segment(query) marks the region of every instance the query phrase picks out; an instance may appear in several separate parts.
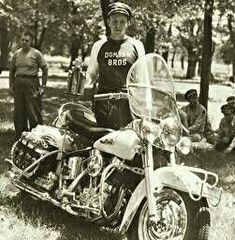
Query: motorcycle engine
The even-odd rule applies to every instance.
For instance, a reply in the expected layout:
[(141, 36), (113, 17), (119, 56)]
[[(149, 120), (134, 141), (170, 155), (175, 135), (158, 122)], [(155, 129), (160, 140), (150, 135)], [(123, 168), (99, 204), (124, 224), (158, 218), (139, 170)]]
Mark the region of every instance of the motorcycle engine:
[(86, 169), (88, 175), (87, 176), (86, 180), (81, 188), (77, 193), (79, 195), (77, 195), (79, 200), (82, 205), (87, 206), (94, 208), (99, 208), (100, 202), (99, 204), (100, 198), (100, 194), (99, 189), (101, 177), (102, 172), (105, 166), (108, 162), (109, 160), (104, 158), (99, 150), (94, 149), (90, 151), (89, 156), (89, 160), (86, 164), (80, 168), (85, 169)]
[(99, 150), (93, 150), (92, 152), (91, 150), (90, 158), (90, 162), (89, 162), (87, 167), (88, 173), (91, 177), (95, 177), (99, 175), (101, 173), (103, 166), (104, 162), (103, 164), (103, 158)]
[[(20, 139), (13, 146), (11, 152), (11, 159), (15, 167), (16, 167), (20, 170), (24, 170), (42, 156), (49, 152), (49, 147), (45, 141), (41, 138), (38, 138), (32, 134), (27, 132), (25, 132)], [(31, 168), (30, 172), (35, 172), (35, 171), (38, 167), (37, 165), (32, 169)]]

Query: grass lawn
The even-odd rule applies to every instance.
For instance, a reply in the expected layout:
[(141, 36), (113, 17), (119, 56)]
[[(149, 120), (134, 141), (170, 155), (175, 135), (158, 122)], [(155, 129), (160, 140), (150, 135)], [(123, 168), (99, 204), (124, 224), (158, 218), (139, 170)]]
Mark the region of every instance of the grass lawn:
[[(78, 240), (121, 239), (118, 234), (107, 231), (101, 231), (96, 227), (86, 223), (82, 220), (69, 215), (58, 209), (50, 205), (32, 200), (25, 196), (21, 196), (12, 200), (0, 194), (0, 214), (1, 218), (0, 225), (0, 239), (4, 239), (14, 240), (16, 235), (20, 239), (30, 239), (67, 240)], [(210, 240), (230, 240), (235, 239), (235, 232), (234, 228), (235, 220), (234, 206), (235, 182), (235, 158), (233, 154), (227, 155), (212, 151), (208, 152), (204, 151), (196, 151), (182, 158), (186, 165), (200, 167), (218, 174), (220, 179), (219, 184), (225, 191), (220, 205), (216, 208), (212, 208), (212, 227)], [(4, 159), (9, 156), (11, 147), (14, 142), (13, 113), (13, 99), (8, 94), (7, 89), (0, 89), (0, 173), (4, 173), (8, 167)], [(57, 89), (48, 87), (43, 98), (43, 115), (45, 124), (51, 124), (57, 114), (57, 110), (60, 105), (69, 101), (75, 100), (74, 98), (67, 95), (62, 88)], [(23, 234), (19, 235), (19, 232), (29, 233), (27, 236)], [(0, 179), (1, 183), (4, 180)]]
[[(101, 230), (96, 227), (66, 213), (50, 204), (43, 203), (24, 196), (20, 196), (13, 200), (3, 194), (4, 190), (4, 181), (8, 182), (2, 175), (0, 182), (0, 239), (8, 240), (27, 240), (39, 240), (43, 239), (50, 240), (82, 240), (121, 239), (118, 234), (105, 230)], [(0, 170), (0, 174), (4, 173), (8, 168), (8, 166), (4, 159), (9, 156), (12, 145), (14, 141), (13, 110), (13, 99), (8, 94), (8, 89), (0, 89)], [(76, 101), (76, 97), (72, 97), (65, 93), (64, 89), (47, 88), (47, 89), (43, 98), (43, 111), (44, 123), (50, 125), (57, 115), (57, 110), (60, 105), (69, 101)]]

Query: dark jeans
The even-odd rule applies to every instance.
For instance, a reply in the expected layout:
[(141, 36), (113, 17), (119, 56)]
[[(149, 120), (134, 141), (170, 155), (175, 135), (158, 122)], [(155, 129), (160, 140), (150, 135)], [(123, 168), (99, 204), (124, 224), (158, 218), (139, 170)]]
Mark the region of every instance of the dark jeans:
[[(27, 131), (32, 129), (38, 124), (42, 124), (41, 105), (41, 97), (39, 94), (39, 81), (38, 77), (17, 77), (14, 83), (14, 120), (16, 139), (19, 139), (23, 131)], [(28, 126), (29, 123), (29, 128)]]
[(98, 126), (102, 127), (111, 128), (117, 130), (125, 126), (132, 121), (132, 117), (130, 113), (129, 104), (127, 99), (121, 99), (115, 100), (117, 99), (113, 99), (109, 100), (97, 101), (94, 104), (94, 113), (95, 111)]

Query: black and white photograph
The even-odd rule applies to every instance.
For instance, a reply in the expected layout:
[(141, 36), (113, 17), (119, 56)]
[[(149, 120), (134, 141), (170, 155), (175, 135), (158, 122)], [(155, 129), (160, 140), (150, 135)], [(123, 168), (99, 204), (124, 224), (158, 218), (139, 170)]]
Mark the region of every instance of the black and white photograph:
[(0, 0), (0, 240), (235, 240), (235, 0), (229, 0), (34, 0)]

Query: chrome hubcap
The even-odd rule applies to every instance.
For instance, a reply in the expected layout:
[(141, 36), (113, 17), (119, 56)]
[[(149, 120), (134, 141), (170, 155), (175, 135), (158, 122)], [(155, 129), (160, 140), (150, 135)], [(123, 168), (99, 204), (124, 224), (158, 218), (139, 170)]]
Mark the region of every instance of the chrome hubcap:
[(185, 204), (183, 200), (180, 195), (176, 192), (172, 190), (164, 190), (164, 192), (160, 193), (156, 199), (157, 209), (157, 219), (159, 219), (157, 222), (149, 221), (147, 201), (145, 204), (141, 212), (139, 224), (138, 233), (141, 238), (139, 239), (148, 240), (164, 239), (169, 240), (182, 240), (186, 232), (187, 224), (187, 212)]

